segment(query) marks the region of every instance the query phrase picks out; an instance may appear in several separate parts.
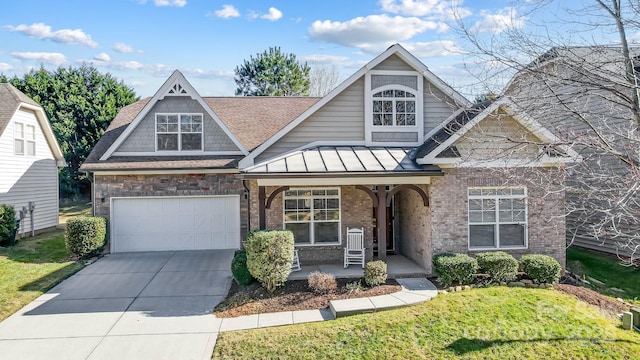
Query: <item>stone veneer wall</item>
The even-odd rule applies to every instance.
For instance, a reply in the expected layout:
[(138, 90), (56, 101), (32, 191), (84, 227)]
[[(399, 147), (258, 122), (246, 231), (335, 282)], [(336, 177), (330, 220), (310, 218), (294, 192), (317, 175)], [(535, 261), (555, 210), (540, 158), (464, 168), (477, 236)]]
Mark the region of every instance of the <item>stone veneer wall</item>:
[[(407, 189), (399, 192), (395, 196), (395, 202), (398, 214), (398, 238), (396, 244), (401, 254), (415, 262), (426, 269), (427, 273), (432, 273), (432, 249), (431, 216), (431, 208), (424, 206), (422, 199), (415, 191)], [(417, 185), (427, 193), (428, 193), (427, 185)]]
[[(353, 186), (340, 186), (340, 195), (342, 244), (326, 246), (295, 246), (299, 251), (301, 265), (331, 262), (342, 264), (345, 244), (347, 227), (364, 227), (365, 235), (366, 261), (373, 260), (373, 205), (371, 199), (365, 192), (358, 190)], [(270, 209), (266, 209), (266, 229), (283, 229), (283, 193), (279, 193), (273, 200)], [(259, 228), (258, 207), (258, 187), (256, 181), (251, 181), (251, 229)], [(269, 186), (265, 188), (267, 198), (278, 187)], [(299, 188), (324, 188), (329, 186), (303, 186)]]
[(503, 250), (517, 257), (527, 253), (548, 255), (554, 257), (564, 268), (566, 264), (564, 202), (564, 193), (557, 177), (553, 176), (556, 169), (541, 169), (531, 170), (522, 168), (505, 170), (501, 169), (443, 169), (445, 175), (441, 177), (434, 177), (430, 186), (431, 230), (433, 242), (433, 255), (448, 252), (473, 254), (479, 251), (468, 250), (468, 205), (467, 192), (468, 187), (515, 186), (527, 186), (528, 219), (528, 249), (516, 250)]
[[(166, 196), (192, 196), (215, 195), (240, 195), (240, 206), (241, 238), (245, 237), (247, 232), (248, 206), (244, 196), (245, 190), (240, 179), (235, 174), (184, 174), (150, 175), (100, 175), (96, 174), (94, 178), (94, 187), (95, 195), (94, 210), (96, 216), (110, 217), (110, 197), (116, 197), (155, 196), (159, 197)], [(101, 199), (101, 193), (104, 197), (104, 203)]]

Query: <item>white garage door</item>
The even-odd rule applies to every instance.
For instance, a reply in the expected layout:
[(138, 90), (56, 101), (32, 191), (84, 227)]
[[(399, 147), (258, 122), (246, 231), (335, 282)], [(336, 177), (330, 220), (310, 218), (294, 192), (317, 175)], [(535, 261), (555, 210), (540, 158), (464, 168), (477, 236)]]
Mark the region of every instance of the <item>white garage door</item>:
[(239, 196), (214, 196), (212, 197), (166, 197), (144, 198), (113, 198), (111, 206), (111, 252), (117, 252), (216, 249), (225, 249), (238, 248), (240, 244), (240, 223)]

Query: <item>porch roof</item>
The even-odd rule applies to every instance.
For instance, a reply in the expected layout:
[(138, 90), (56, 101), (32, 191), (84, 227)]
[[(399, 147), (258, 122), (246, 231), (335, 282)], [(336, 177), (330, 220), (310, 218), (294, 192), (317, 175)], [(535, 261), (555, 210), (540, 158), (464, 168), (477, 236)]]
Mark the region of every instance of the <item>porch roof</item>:
[(351, 176), (359, 174), (364, 175), (442, 175), (439, 167), (418, 165), (413, 159), (416, 148), (412, 147), (379, 147), (351, 146), (317, 146), (292, 152), (276, 158), (267, 160), (240, 171), (249, 177), (264, 175), (321, 175), (344, 175)]

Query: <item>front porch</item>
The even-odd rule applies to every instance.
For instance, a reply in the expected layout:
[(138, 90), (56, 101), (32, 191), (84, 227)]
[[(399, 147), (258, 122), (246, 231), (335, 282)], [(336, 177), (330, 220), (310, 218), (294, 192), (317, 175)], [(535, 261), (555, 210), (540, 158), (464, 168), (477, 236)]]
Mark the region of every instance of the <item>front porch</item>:
[[(364, 275), (364, 269), (357, 265), (351, 265), (345, 269), (342, 262), (329, 262), (325, 263), (308, 265), (301, 263), (302, 270), (293, 272), (289, 276), (288, 280), (306, 280), (311, 272), (318, 271), (332, 274), (337, 278), (362, 278)], [(388, 255), (385, 260), (387, 264), (387, 272), (389, 278), (425, 277), (429, 274), (426, 269), (418, 265), (402, 255)]]

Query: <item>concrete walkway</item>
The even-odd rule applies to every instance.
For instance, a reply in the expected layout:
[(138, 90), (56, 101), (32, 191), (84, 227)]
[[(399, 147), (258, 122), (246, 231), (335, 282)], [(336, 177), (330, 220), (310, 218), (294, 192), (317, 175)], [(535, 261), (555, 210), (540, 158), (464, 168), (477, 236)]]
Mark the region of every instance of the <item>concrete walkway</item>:
[(424, 278), (405, 278), (396, 280), (402, 287), (402, 291), (392, 294), (353, 299), (337, 300), (330, 301), (330, 309), (293, 311), (251, 315), (229, 318), (223, 318), (219, 328), (219, 332), (252, 329), (275, 326), (287, 325), (329, 320), (344, 316), (386, 310), (415, 304), (427, 301), (437, 295), (437, 289), (430, 281)]
[(104, 257), (71, 277), (0, 323), (0, 359), (210, 359), (222, 320), (211, 315), (214, 307), (225, 298), (232, 280), (229, 269), (234, 250), (194, 251), (112, 254)]

